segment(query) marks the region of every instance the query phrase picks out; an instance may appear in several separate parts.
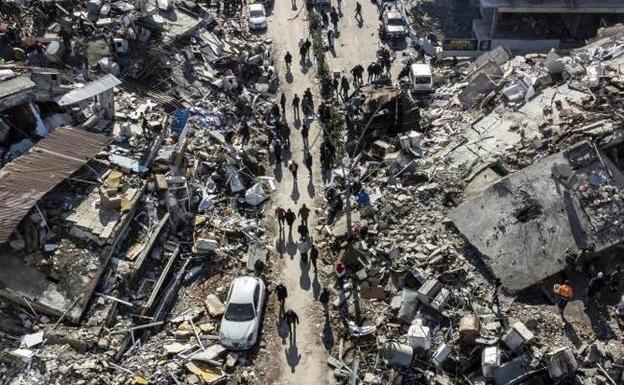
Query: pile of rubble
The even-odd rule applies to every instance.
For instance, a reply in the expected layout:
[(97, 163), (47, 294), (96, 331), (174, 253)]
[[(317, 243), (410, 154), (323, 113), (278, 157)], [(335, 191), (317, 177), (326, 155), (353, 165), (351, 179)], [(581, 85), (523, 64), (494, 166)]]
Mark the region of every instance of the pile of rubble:
[[(271, 55), (271, 42), (245, 32), (239, 3), (204, 7), (194, 2), (104, 2), (95, 0), (80, 4), (70, 1), (43, 3), (6, 2), (0, 5), (3, 62), (0, 66), (2, 153), (4, 167), (0, 173), (5, 205), (2, 236), (8, 245), (2, 275), (0, 382), (13, 384), (76, 383), (215, 383), (228, 378), (236, 365), (249, 363), (246, 355), (230, 353), (218, 343), (216, 333), (230, 276), (241, 271), (270, 274), (263, 206), (275, 188), (272, 177), (267, 176), (272, 121), (270, 115), (278, 82)], [(252, 372), (242, 371), (241, 377), (254, 376)]]
[[(359, 379), (366, 383), (486, 384), (591, 383), (617, 384), (624, 381), (622, 326), (616, 307), (622, 288), (618, 280), (614, 294), (603, 293), (596, 312), (590, 299), (582, 306), (588, 274), (613, 269), (616, 248), (624, 238), (620, 219), (622, 190), (619, 151), (622, 126), (621, 79), (619, 69), (624, 51), (624, 37), (615, 33), (563, 56), (555, 54), (514, 57), (500, 47), (473, 62), (441, 61), (434, 68), (436, 95), (427, 108), (416, 108), (417, 103), (399, 88), (360, 88), (345, 104), (347, 121), (346, 146), (352, 157), (338, 160), (338, 167), (327, 172), (325, 216), (317, 224), (324, 250), (323, 280), (334, 285), (334, 306), (339, 316), (331, 316), (323, 337), (332, 354), (328, 363), (345, 383)], [(568, 276), (576, 290), (574, 315), (562, 325), (551, 285)]]

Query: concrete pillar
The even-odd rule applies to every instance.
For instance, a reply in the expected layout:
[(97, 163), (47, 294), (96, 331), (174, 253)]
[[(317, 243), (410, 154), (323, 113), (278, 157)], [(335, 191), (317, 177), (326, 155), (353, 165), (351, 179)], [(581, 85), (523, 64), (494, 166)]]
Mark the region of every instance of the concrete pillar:
[(493, 14), (492, 13), (491, 26), (490, 33), (489, 37), (492, 39), (494, 38), (494, 34), (496, 29), (498, 18), (498, 10), (499, 9), (495, 8)]
[(109, 119), (107, 120), (113, 121), (115, 112), (114, 103), (114, 93), (112, 88), (98, 95), (98, 101), (99, 105), (103, 112), (104, 118)]

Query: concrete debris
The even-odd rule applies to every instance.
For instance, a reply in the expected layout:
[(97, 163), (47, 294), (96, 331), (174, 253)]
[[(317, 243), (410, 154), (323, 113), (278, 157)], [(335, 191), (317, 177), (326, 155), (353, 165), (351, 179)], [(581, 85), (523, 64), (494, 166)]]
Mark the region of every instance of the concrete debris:
[[(619, 99), (623, 82), (617, 68), (624, 63), (618, 49), (624, 46), (624, 36), (621, 32), (570, 51), (515, 56), (501, 47), (488, 51), (471, 64), (458, 60), (441, 60), (432, 65), (434, 77), (449, 79), (438, 82), (431, 100), (413, 97), (407, 80), (394, 87), (367, 84), (356, 89), (338, 109), (346, 133), (341, 144), (346, 154), (326, 167), (325, 215), (318, 220), (328, 265), (344, 264), (346, 274), (329, 276), (343, 292), (336, 304), (344, 324), (335, 326), (350, 331), (351, 323), (384, 325), (376, 331), (376, 346), (360, 347), (358, 372), (379, 374), (382, 383), (420, 383), (477, 384), (544, 383), (576, 377), (579, 383), (591, 383), (603, 375), (591, 364), (607, 361), (612, 365), (619, 359), (606, 353), (599, 340), (608, 339), (621, 355), (621, 319), (598, 316), (595, 309), (616, 315), (622, 287), (615, 278), (608, 294), (607, 275), (619, 276), (617, 245), (621, 244), (624, 233), (620, 227), (621, 149), (623, 103)], [(568, 279), (575, 293), (566, 300), (551, 289)], [(611, 366), (608, 376), (621, 378), (623, 368)], [(560, 315), (552, 309), (558, 309), (568, 326), (560, 328)], [(332, 353), (339, 361), (344, 353), (334, 348)], [(335, 376), (352, 368), (336, 367)], [(574, 328), (578, 339), (564, 331)], [(574, 350), (583, 342), (587, 348)]]
[[(271, 19), (272, 1), (215, 1), (166, 0), (144, 1), (29, 1), (0, 1), (0, 222), (0, 382), (10, 384), (261, 384), (281, 380), (276, 356), (290, 337), (285, 360), (294, 372), (302, 355), (313, 351), (327, 363), (336, 384), (508, 385), (513, 384), (624, 384), (624, 302), (620, 251), (624, 241), (624, 74), (624, 27), (621, 23), (624, 7), (616, 1), (592, 2), (481, 1), (465, 2), (402, 0), (378, 3), (382, 38), (374, 61), (351, 69), (335, 68), (347, 55), (335, 55), (334, 41), (347, 46), (348, 26), (338, 32), (339, 14), (327, 0), (310, 0), (287, 20)], [(294, 159), (302, 149), (291, 146), (286, 104), (279, 106), (278, 88), (300, 80), (281, 70), (282, 45), (254, 30), (303, 20), (309, 25), (313, 61), (306, 61), (306, 35), (300, 39), (301, 72), (315, 68), (320, 96), (307, 89), (292, 134), (303, 135), (308, 196), (315, 206), (292, 214), (299, 240), (274, 221), (272, 198), (284, 198), (283, 163), (295, 179), (290, 197), (296, 204), (301, 194)], [(283, 253), (300, 259), (299, 285), (321, 303), (296, 316), (289, 311), (287, 328), (275, 297)], [(245, 273), (256, 285), (233, 291), (228, 283)], [(324, 349), (296, 345), (303, 339), (320, 334)], [(375, 22), (363, 19), (360, 8), (355, 14), (363, 33)], [(229, 345), (220, 328), (229, 322), (234, 336)], [(293, 333), (298, 323), (307, 333)]]
[(205, 300), (205, 304), (209, 314), (213, 317), (217, 317), (223, 315), (225, 311), (225, 306), (217, 296), (213, 294), (209, 294)]
[[(224, 297), (231, 274), (243, 269), (252, 241), (267, 250), (264, 208), (276, 187), (269, 165), (269, 151), (274, 122), (264, 114), (274, 104), (278, 81), (273, 62), (271, 41), (241, 28), (246, 18), (239, 6), (207, 4), (176, 1), (127, 3), (94, 0), (80, 3), (71, 1), (35, 4), (12, 2), (0, 5), (2, 43), (0, 66), (0, 166), (0, 180), (13, 187), (1, 189), (11, 221), (2, 220), (1, 235), (6, 235), (0, 290), (0, 343), (8, 358), (0, 363), (0, 377), (28, 383), (89, 383), (96, 381), (112, 384), (220, 382), (227, 376), (221, 368), (225, 362), (229, 373), (247, 362), (247, 356), (231, 353), (215, 342), (221, 315), (225, 313)], [(23, 338), (10, 339), (3, 331)], [(28, 368), (16, 363), (32, 361)], [(49, 189), (46, 183), (58, 179)]]
[(184, 351), (188, 350), (193, 347), (192, 346), (191, 344), (184, 344), (176, 342), (174, 342), (174, 343), (166, 345), (163, 346), (164, 350), (167, 355), (170, 355), (177, 354)]
[(38, 333), (28, 334), (23, 336), (22, 339), (22, 345), (26, 348), (30, 348), (37, 345), (41, 344), (43, 341), (43, 332), (36, 332)]

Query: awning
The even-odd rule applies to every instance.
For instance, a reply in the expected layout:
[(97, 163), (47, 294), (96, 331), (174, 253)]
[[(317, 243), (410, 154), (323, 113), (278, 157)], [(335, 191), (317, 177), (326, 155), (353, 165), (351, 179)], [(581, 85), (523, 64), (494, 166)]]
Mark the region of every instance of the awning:
[(88, 83), (80, 88), (74, 89), (57, 98), (56, 101), (59, 106), (64, 106), (71, 105), (96, 96), (115, 87), (122, 82), (112, 74), (108, 74), (94, 81)]

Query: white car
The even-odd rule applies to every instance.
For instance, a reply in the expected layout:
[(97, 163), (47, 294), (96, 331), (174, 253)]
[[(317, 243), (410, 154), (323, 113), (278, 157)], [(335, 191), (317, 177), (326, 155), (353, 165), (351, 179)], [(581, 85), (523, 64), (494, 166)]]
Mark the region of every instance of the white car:
[(222, 345), (234, 350), (245, 350), (251, 348), (257, 341), (266, 295), (266, 287), (263, 281), (257, 278), (249, 276), (246, 276), (237, 278), (232, 281), (226, 302), (226, 309), (220, 326), (219, 339)]
[(249, 5), (249, 26), (250, 30), (267, 30), (267, 20), (265, 8), (262, 4), (257, 3)]

